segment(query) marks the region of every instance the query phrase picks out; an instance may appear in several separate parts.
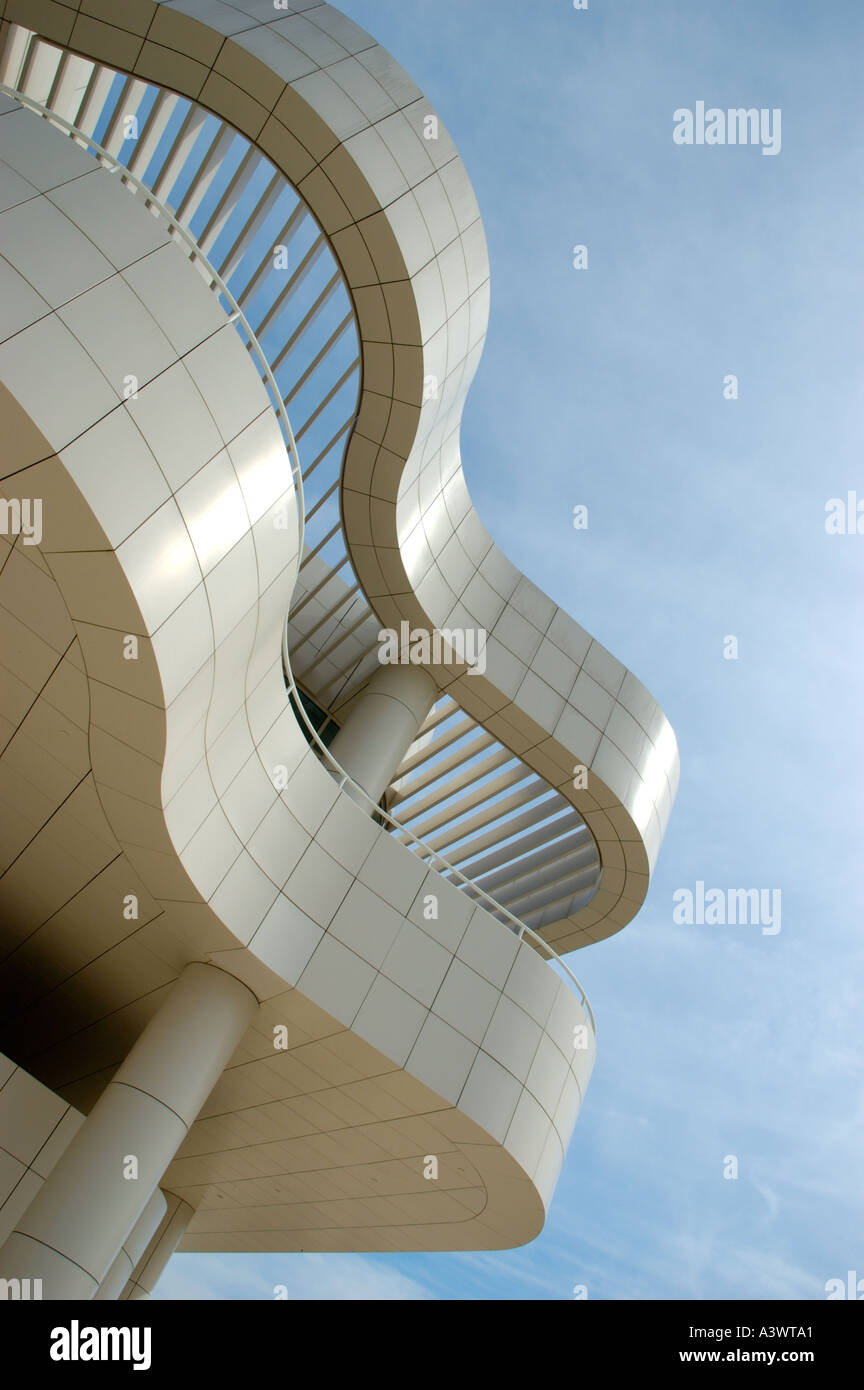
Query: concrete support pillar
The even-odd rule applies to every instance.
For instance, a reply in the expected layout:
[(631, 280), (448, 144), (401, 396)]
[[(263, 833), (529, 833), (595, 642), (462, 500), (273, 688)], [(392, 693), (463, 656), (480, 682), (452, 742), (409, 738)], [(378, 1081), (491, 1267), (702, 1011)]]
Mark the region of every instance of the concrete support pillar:
[(118, 1299), (166, 1214), (167, 1206), (165, 1195), (157, 1188), (151, 1197), (141, 1216), (123, 1243), (108, 1273), (94, 1296), (95, 1300), (101, 1301)]
[(390, 783), (405, 753), (415, 737), (438, 694), (438, 688), (430, 675), (421, 667), (408, 664), (383, 665), (373, 676), (353, 707), (347, 719), (330, 745), (329, 751), (342, 767), (376, 804)]
[(95, 1295), (132, 1228), (136, 1225), (165, 1171), (256, 1012), (259, 1003), (250, 990), (232, 976), (210, 965), (195, 963), (187, 967), (130, 1052), (0, 1251), (0, 1278), (42, 1278), (44, 1299), (90, 1299)]
[(167, 1212), (119, 1296), (121, 1300), (139, 1301), (149, 1299), (170, 1258), (176, 1249), (194, 1212), (189, 1203), (174, 1194), (166, 1193)]

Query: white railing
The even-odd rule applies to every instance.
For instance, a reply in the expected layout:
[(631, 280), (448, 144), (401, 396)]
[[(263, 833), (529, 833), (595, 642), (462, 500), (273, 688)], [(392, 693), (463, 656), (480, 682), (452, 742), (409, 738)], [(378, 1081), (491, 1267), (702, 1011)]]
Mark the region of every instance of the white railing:
[(198, 268), (214, 293), (224, 296), (230, 306), (229, 322), (241, 322), (263, 374), (275, 397), (274, 405), (283, 428), (295, 487), (297, 492), (299, 545), (302, 549), (303, 529), (303, 484), (298, 452), (284, 402), (268, 361), (240, 305), (225, 282), (202, 252), (192, 234), (137, 176), (133, 174), (107, 150), (84, 132), (24, 92), (0, 82), (0, 91), (37, 113), (88, 149), (109, 172), (120, 173), (122, 184), (143, 194), (146, 208), (155, 209), (168, 226), (170, 235), (184, 244), (188, 252), (188, 259)]
[[(274, 396), (274, 405), (283, 429), (298, 502), (298, 553), (302, 554), (304, 527), (303, 485), (299, 457), (284, 402), (266, 357), (241, 307), (223, 279), (212, 266), (189, 231), (144, 183), (90, 136), (24, 92), (0, 82), (0, 91), (37, 113), (90, 150), (108, 171), (119, 173), (124, 185), (143, 195), (147, 209), (154, 209), (168, 225), (170, 235), (182, 242), (188, 251), (188, 259), (202, 272), (212, 291), (224, 297), (230, 307), (229, 321), (241, 323), (263, 375)], [(334, 777), (340, 789), (350, 788), (354, 800), (409, 838), (423, 860), (438, 871), (440, 867), (468, 889), (473, 900), (477, 899), (494, 915), (503, 916), (509, 929), (521, 940), (526, 938), (558, 965), (575, 989), (596, 1037), (596, 1022), (586, 992), (566, 963), (543, 938), (516, 917), (439, 853), (431, 849), (406, 826), (375, 802), (332, 756), (308, 716), (291, 669), (286, 623), (283, 627), (282, 657), (288, 689), (295, 715), (305, 726), (310, 742), (316, 746), (322, 761)]]

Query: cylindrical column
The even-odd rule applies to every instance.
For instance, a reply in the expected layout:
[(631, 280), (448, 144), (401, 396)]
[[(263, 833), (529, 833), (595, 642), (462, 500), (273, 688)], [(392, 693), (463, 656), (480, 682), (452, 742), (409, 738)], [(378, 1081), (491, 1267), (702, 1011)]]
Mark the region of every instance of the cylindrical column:
[(120, 1296), (121, 1300), (139, 1301), (149, 1299), (168, 1262), (178, 1245), (194, 1212), (189, 1203), (174, 1194), (166, 1193), (167, 1212), (128, 1281)]
[(157, 1188), (148, 1202), (141, 1216), (124, 1241), (111, 1267), (94, 1296), (96, 1301), (117, 1300), (168, 1211), (165, 1195)]
[(383, 665), (372, 677), (329, 747), (329, 751), (340, 765), (377, 805), (435, 700), (438, 690), (431, 676), (421, 667), (408, 664)]
[(42, 1278), (44, 1299), (90, 1299), (94, 1295), (244, 1033), (258, 1008), (258, 1001), (245, 984), (213, 966), (193, 962), (186, 969), (151, 1020), (0, 1251), (0, 1278)]

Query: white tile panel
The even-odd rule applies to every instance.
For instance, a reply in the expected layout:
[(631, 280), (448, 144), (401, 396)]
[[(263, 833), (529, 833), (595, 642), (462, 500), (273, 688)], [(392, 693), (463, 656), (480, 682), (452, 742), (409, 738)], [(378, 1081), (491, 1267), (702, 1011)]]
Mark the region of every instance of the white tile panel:
[(5, 257), (53, 308), (63, 304), (116, 273), (112, 265), (60, 210), (44, 197), (21, 204), (0, 214), (0, 242)]
[[(248, 759), (221, 796), (221, 803), (229, 820), (244, 844), (248, 844), (269, 810), (278, 802), (278, 795), (274, 786), (262, 773), (260, 760), (256, 751)], [(274, 880), (280, 886), (284, 875)]]
[(339, 863), (353, 875), (357, 874), (381, 832), (368, 815), (352, 801), (344, 797), (336, 800), (317, 832), (317, 842)]
[(239, 34), (244, 30), (248, 30), (249, 19), (240, 6), (235, 4), (224, 4), (219, 0), (172, 0), (172, 10), (187, 15), (204, 23), (211, 27), (217, 27), (219, 33), (229, 36)]
[(339, 794), (338, 787), (318, 762), (314, 754), (307, 752), (291, 776), (287, 791), (287, 798), (300, 821), (311, 834), (315, 834)]
[(623, 797), (630, 785), (634, 770), (632, 765), (611, 740), (603, 735), (592, 763), (592, 771), (596, 773), (617, 796)]
[[(117, 407), (63, 451), (63, 464), (84, 493), (97, 499), (98, 520), (115, 549), (169, 499), (170, 491), (164, 475), (128, 413)], [(118, 468), (118, 458), (123, 460), (124, 468)]]
[(233, 863), (209, 899), (211, 908), (243, 944), (248, 944), (267, 913), (277, 899), (278, 891), (276, 886), (244, 850)]
[[(0, 1148), (0, 1241), (4, 1241), (14, 1227), (15, 1223), (11, 1216), (13, 1206), (10, 1200), (19, 1184), (28, 1172), (27, 1166), (7, 1152), (4, 1148)], [(7, 1216), (7, 1203), (9, 1208), (9, 1213)]]
[(545, 1032), (541, 1037), (526, 1080), (526, 1088), (537, 1100), (550, 1118), (554, 1118), (568, 1071), (567, 1060)]
[(459, 1108), (477, 1122), (495, 1139), (502, 1143), (512, 1120), (522, 1089), (518, 1081), (506, 1070), (484, 1052), (479, 1051), (459, 1100)]
[(277, 423), (272, 410), (267, 409), (235, 437), (229, 446), (228, 452), (241, 488), (251, 524), (259, 521), (292, 485), (292, 478), (289, 458)]
[(458, 948), (474, 910), (473, 904), (464, 894), (433, 872), (429, 871), (411, 907), (409, 918), (427, 934), (444, 946), (452, 953)]
[(315, 17), (313, 12), (311, 19), (299, 14), (283, 19), (279, 19), (271, 26), (273, 30), (282, 35), (319, 65), (324, 65), (338, 61), (346, 56), (347, 50), (333, 37), (326, 33), (313, 22)]
[(411, 77), (385, 49), (377, 47), (365, 50), (358, 54), (358, 61), (371, 73), (390, 96), (396, 105), (401, 108), (417, 100), (422, 95)]
[(619, 703), (613, 707), (605, 732), (607, 737), (622, 751), (629, 762), (637, 769), (646, 765), (651, 747), (648, 737), (635, 720)]
[(375, 888), (389, 903), (401, 913), (406, 913), (415, 898), (426, 871), (422, 862), (384, 830), (380, 830), (372, 849), (362, 866), (358, 876), (360, 882)]
[(348, 53), (355, 54), (377, 46), (374, 39), (364, 30), (346, 15), (330, 5), (307, 6), (309, 21), (328, 35)]
[(545, 634), (564, 654), (568, 656), (580, 667), (583, 663), (591, 644), (590, 635), (565, 613), (558, 608)]
[[(119, 271), (138, 263), (129, 273), (137, 286), (149, 281), (149, 266), (140, 259), (157, 252), (160, 256), (154, 263), (161, 271), (182, 254), (170, 241), (164, 224), (149, 216), (141, 217), (140, 199), (126, 191), (126, 199), (117, 198), (117, 179), (109, 171), (91, 167), (91, 173), (53, 190), (49, 200), (63, 212)], [(154, 303), (160, 308), (164, 306), (164, 286), (159, 286)], [(177, 314), (176, 300), (173, 309), (168, 305), (171, 322)], [(182, 344), (181, 349), (192, 344)]]
[(278, 799), (266, 814), (248, 842), (249, 851), (273, 881), (282, 887), (310, 842), (310, 837), (280, 798)]
[(285, 35), (277, 32), (273, 25), (267, 31), (262, 28), (250, 29), (235, 34), (235, 41), (238, 45), (263, 61), (275, 72), (287, 82), (291, 82), (317, 69), (315, 61), (288, 40)]
[(602, 736), (601, 731), (577, 710), (568, 705), (557, 722), (554, 731), (555, 738), (565, 745), (582, 764), (591, 767)]
[(181, 514), (174, 500), (170, 499), (146, 520), (117, 550), (118, 557), (134, 591), (147, 628), (153, 633), (167, 619), (201, 582), (200, 569)]
[(558, 978), (538, 953), (529, 944), (521, 943), (504, 987), (505, 993), (530, 1015), (541, 1028), (545, 1026), (557, 994), (559, 983)]
[(250, 946), (258, 958), (285, 980), (293, 984), (298, 980), (323, 936), (323, 930), (284, 896), (280, 894), (267, 913), (250, 942)]
[(292, 486), (283, 495), (253, 527), (253, 532), (261, 589), (266, 589), (296, 558), (297, 539), (296, 526), (296, 501)]
[(345, 141), (345, 148), (371, 188), (381, 207), (386, 207), (408, 192), (408, 183), (384, 141), (377, 127), (370, 129), (364, 119), (363, 125)]
[(194, 383), (182, 363), (177, 363), (139, 392), (137, 400), (130, 399), (125, 405), (155, 456), (172, 489), (177, 490), (224, 447), (223, 440)]
[(249, 528), (249, 522), (240, 488), (228, 453), (224, 449), (201, 468), (176, 494), (177, 502), (190, 535), (202, 572), (206, 575), (233, 547)]
[(505, 996), (499, 1000), (482, 1042), (483, 1049), (492, 1055), (524, 1084), (534, 1058), (541, 1033), (539, 1026), (520, 1008)]
[(583, 669), (577, 677), (569, 702), (576, 707), (582, 715), (601, 731), (605, 728), (614, 706), (614, 698)]
[[(116, 405), (116, 397), (107, 381), (92, 361), (85, 356), (75, 338), (55, 316), (41, 320), (0, 345), (0, 378), (35, 422), (54, 449), (61, 449)], [(46, 379), (53, 382), (52, 390), (46, 393), (44, 386)]]
[(0, 256), (0, 341), (4, 340), (32, 324), (50, 312), (50, 306), (14, 268), (8, 261)]
[(533, 1175), (533, 1181), (547, 1209), (551, 1202), (563, 1164), (564, 1154), (556, 1129), (551, 1128), (541, 1158)]
[(519, 688), (518, 697), (520, 707), (525, 710), (545, 728), (555, 727), (565, 707), (565, 700), (533, 672), (529, 670)]
[(299, 77), (292, 82), (293, 89), (319, 113), (340, 141), (345, 141), (368, 126), (368, 119), (343, 88), (325, 72), (316, 71), (311, 74)]
[(499, 990), (503, 987), (515, 959), (519, 946), (518, 938), (507, 926), (494, 920), (482, 909), (476, 909), (458, 949), (458, 957), (482, 975)]
[[(463, 596), (463, 603), (480, 625), (492, 630), (503, 612), (506, 601), (493, 589), (478, 572), (466, 587)], [(466, 542), (462, 539), (465, 534), (465, 527), (460, 525), (459, 536), (464, 546)], [(475, 549), (473, 557), (476, 562), (479, 557)], [(485, 552), (488, 545), (483, 547), (481, 554)], [(483, 542), (481, 538), (478, 550)]]
[(0, 158), (18, 172), (40, 191), (52, 189), (93, 171), (93, 160), (82, 150), (70, 142), (58, 138), (54, 130), (33, 113), (23, 110), (7, 113), (0, 123)]
[(626, 673), (626, 668), (603, 647), (593, 640), (585, 659), (584, 666), (585, 671), (610, 693), (617, 696)]
[(566, 698), (570, 695), (578, 672), (577, 664), (553, 643), (544, 637), (533, 660), (533, 671), (558, 694)]
[(226, 324), (218, 331), (184, 356), (184, 362), (210, 411), (225, 441), (231, 441), (259, 416), (266, 400), (261, 379), (251, 357), (244, 352), (238, 352), (238, 336), (233, 326)]
[[(392, 98), (377, 81), (371, 80), (368, 71), (356, 57), (351, 56), (329, 66), (328, 74), (347, 94), (355, 105), (372, 124), (395, 110), (395, 104)], [(369, 48), (368, 35), (367, 40), (363, 47)]]
[(376, 968), (380, 968), (402, 925), (403, 918), (379, 897), (359, 882), (355, 882), (349, 890), (330, 924), (330, 933)]
[(308, 916), (323, 928), (329, 926), (352, 883), (352, 876), (316, 842), (312, 841), (284, 883), (284, 893)]
[(27, 201), (38, 195), (38, 189), (19, 174), (6, 163), (0, 159), (0, 211)]
[(0, 1132), (4, 1137), (3, 1147), (22, 1163), (28, 1166), (32, 1163), (50, 1133), (60, 1121), (67, 1107), (60, 1097), (38, 1082), (24, 1070), (18, 1067), (0, 1090)]
[[(222, 329), (226, 323), (224, 313), (216, 298), (199, 276), (189, 277), (187, 260), (179, 246), (172, 242), (142, 257), (137, 256), (124, 272), (124, 278), (152, 312), (179, 355), (184, 354)], [(106, 254), (113, 251), (109, 242)]]
[(552, 1128), (551, 1122), (543, 1109), (527, 1090), (523, 1090), (520, 1096), (506, 1136), (506, 1146), (528, 1175), (533, 1174), (541, 1158)]
[(177, 849), (182, 851), (213, 809), (217, 799), (207, 762), (202, 758), (165, 805), (165, 824)]
[(452, 961), (451, 953), (414, 925), (406, 922), (401, 928), (381, 967), (383, 974), (427, 1007), (431, 1005)]
[(60, 317), (86, 349), (121, 399), (126, 399), (175, 362), (175, 352), (168, 340), (132, 290), (118, 275), (112, 277), (66, 304), (60, 310)]
[(237, 639), (241, 646), (247, 653), (253, 632), (256, 605), (257, 571), (254, 543), (247, 533), (207, 575), (205, 582), (208, 601), (213, 620), (213, 629), (216, 643), (220, 644), (238, 629), (238, 625), (249, 614), (248, 622), (241, 631), (246, 635)]
[(41, 1187), (42, 1180), (36, 1171), (25, 1171), (0, 1209), (0, 1242), (5, 1242), (7, 1237), (15, 1228), (19, 1220)]
[(479, 1046), (494, 1012), (499, 998), (498, 992), (482, 977), (459, 960), (454, 960), (434, 1000), (432, 1007), (433, 1013), (448, 1023), (467, 1038)]
[(185, 848), (183, 856), (183, 866), (202, 897), (209, 898), (243, 851), (242, 844), (219, 806), (216, 806)]
[(581, 1107), (582, 1099), (579, 1087), (573, 1074), (568, 1072), (554, 1118), (554, 1126), (566, 1146), (569, 1141)]
[(207, 755), (210, 772), (217, 794), (222, 795), (255, 749), (248, 726), (245, 710), (240, 708), (218, 733), (208, 727)]
[(298, 990), (346, 1026), (351, 1025), (375, 977), (375, 969), (328, 932), (321, 941), (299, 979)]
[(277, 657), (264, 677), (251, 689), (246, 701), (246, 707), (251, 733), (256, 742), (265, 736), (285, 709), (287, 698), (282, 669), (281, 660)]
[(372, 985), (352, 1025), (355, 1032), (399, 1065), (403, 1066), (416, 1041), (427, 1014), (426, 1009), (407, 993), (380, 974)]
[(452, 1105), (456, 1104), (478, 1053), (478, 1048), (450, 1025), (433, 1015), (428, 1015), (407, 1061), (408, 1070), (420, 1080)]
[[(437, 260), (441, 275), (448, 318), (454, 316), (460, 308), (465, 305), (469, 295), (468, 276), (461, 239), (452, 242), (439, 253)], [(467, 346), (467, 323), (466, 325), (466, 348)]]
[(490, 635), (487, 640), (485, 652), (487, 678), (497, 691), (512, 701), (525, 674), (525, 667), (521, 660), (507, 648), (496, 638)]
[(70, 1106), (65, 1112), (61, 1120), (51, 1132), (45, 1143), (33, 1161), (33, 1170), (44, 1178), (48, 1176), (84, 1121), (84, 1116)]
[(435, 251), (426, 221), (413, 192), (405, 192), (387, 206), (388, 221), (399, 243), (409, 275), (413, 275), (434, 259)]

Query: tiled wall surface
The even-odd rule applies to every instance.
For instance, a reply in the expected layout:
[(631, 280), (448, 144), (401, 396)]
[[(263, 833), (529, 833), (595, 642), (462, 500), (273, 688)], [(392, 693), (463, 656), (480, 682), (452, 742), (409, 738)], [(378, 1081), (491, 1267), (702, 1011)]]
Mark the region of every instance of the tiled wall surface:
[[(190, 96), (231, 122), (264, 150), (300, 191), (328, 234), (354, 298), (363, 355), (363, 389), (360, 412), (346, 459), (342, 504), (346, 537), (357, 574), (383, 622), (395, 627), (402, 618), (426, 627), (480, 626), (489, 630), (486, 675), (467, 677), (455, 669), (442, 679), (460, 704), (577, 807), (599, 845), (604, 879), (590, 904), (545, 932), (564, 951), (603, 938), (629, 922), (643, 901), (677, 788), (678, 756), (674, 733), (650, 694), (615, 658), (517, 571), (492, 543), (470, 502), (462, 473), (458, 437), (462, 406), (482, 349), (488, 309), (488, 267), (480, 217), (468, 176), (442, 123), (408, 75), (364, 32), (329, 5), (298, 2), (276, 11), (270, 0), (245, 0), (229, 7), (214, 0), (137, 1), (133, 9), (107, 9), (102, 0), (56, 1), (5, 0), (6, 18), (35, 26), (46, 37)], [(591, 770), (588, 790), (573, 788), (573, 767), (583, 764)], [(424, 399), (424, 378), (439, 381), (437, 397)]]
[[(535, 1235), (558, 1174), (593, 1062), (593, 1035), (574, 1048), (574, 1031), (587, 1023), (576, 997), (535, 952), (420, 862), (348, 799), (308, 747), (287, 702), (281, 667), (281, 633), (299, 558), (290, 467), (275, 417), (242, 343), (198, 274), (129, 192), (33, 114), (11, 108), (0, 114), (0, 218), (11, 319), (0, 340), (9, 496), (43, 500), (42, 544), (6, 546), (0, 593), (18, 635), (11, 674), (27, 693), (8, 748), (9, 763), (31, 787), (31, 818), (0, 879), (0, 903), (16, 947), (0, 970), (17, 1054), (85, 1111), (187, 960), (207, 959), (246, 980), (273, 1017), (295, 1028), (296, 1046), (274, 1055), (272, 1033), (260, 1028), (229, 1067), (167, 1176), (168, 1185), (197, 1208), (184, 1248), (293, 1248), (292, 1241), (366, 1248), (380, 1226), (433, 1248), (503, 1245)], [(469, 1200), (417, 1180), (416, 1159), (450, 1151), (472, 1157)], [(333, 1143), (303, 1160), (330, 1196), (299, 1197), (290, 1145), (318, 1135)], [(366, 1154), (405, 1146), (399, 1126), (412, 1119), (422, 1126), (382, 1185)], [(60, 767), (67, 772), (74, 815), (55, 803)], [(67, 684), (51, 705), (50, 674), (69, 661)], [(261, 1204), (261, 1143), (269, 1147), (268, 1202)], [(345, 1167), (356, 1170), (360, 1196), (339, 1195)], [(51, 729), (46, 713), (58, 704), (70, 727)], [(306, 1047), (319, 1048), (315, 1067), (299, 1061)], [(139, 641), (135, 660), (123, 657), (129, 636)], [(465, 1172), (453, 1170), (453, 1192), (466, 1186)], [(123, 911), (129, 893), (137, 899), (137, 918)], [(88, 735), (75, 735), (75, 709)]]
[(82, 1115), (4, 1055), (0, 1054), (0, 1246), (13, 1229), (83, 1121)]

